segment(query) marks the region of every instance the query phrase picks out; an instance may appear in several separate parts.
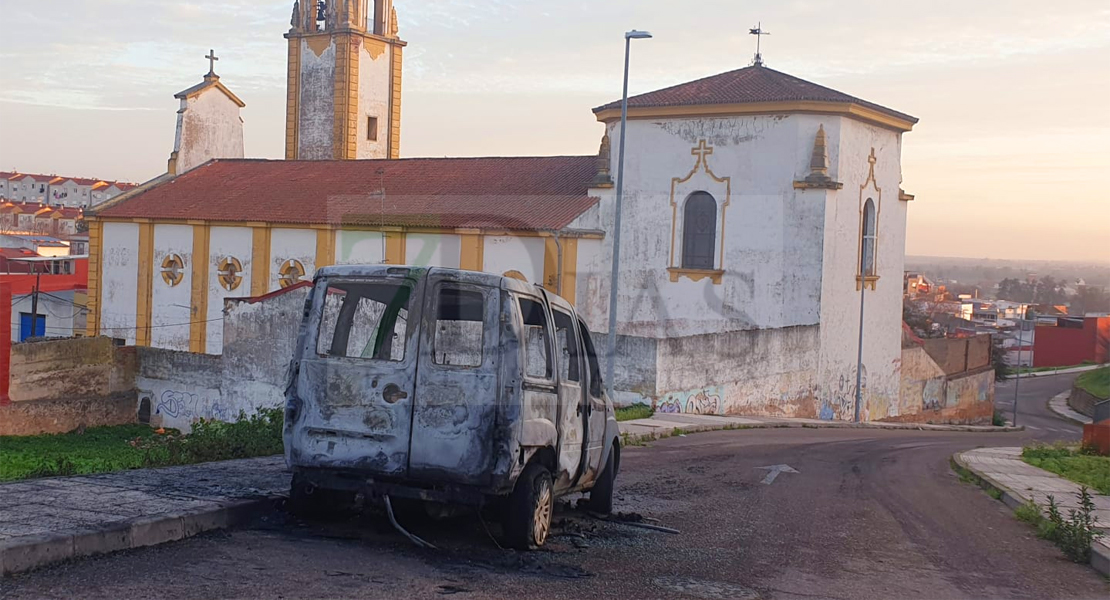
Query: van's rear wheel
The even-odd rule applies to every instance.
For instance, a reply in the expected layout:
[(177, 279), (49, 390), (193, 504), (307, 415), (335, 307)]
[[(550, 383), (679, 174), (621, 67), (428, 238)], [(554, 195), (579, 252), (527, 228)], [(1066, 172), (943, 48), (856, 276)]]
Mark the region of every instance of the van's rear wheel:
[(604, 467), (590, 493), (587, 506), (590, 511), (603, 514), (611, 513), (613, 505), (613, 496), (616, 473), (616, 454), (619, 448), (614, 444)]
[(519, 478), (509, 499), (509, 503), (504, 522), (506, 540), (511, 547), (524, 550), (542, 546), (546, 541), (550, 533), (555, 501), (552, 478), (549, 470), (541, 464), (533, 463), (526, 468)]

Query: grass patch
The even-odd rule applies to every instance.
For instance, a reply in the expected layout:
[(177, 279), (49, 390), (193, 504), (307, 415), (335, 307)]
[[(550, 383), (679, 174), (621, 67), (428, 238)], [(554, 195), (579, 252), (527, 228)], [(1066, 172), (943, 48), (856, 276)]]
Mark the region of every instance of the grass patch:
[(279, 454), (283, 451), (282, 439), (283, 409), (265, 409), (253, 416), (240, 415), (238, 422), (198, 421), (191, 434), (183, 435), (175, 430), (155, 430), (145, 425), (130, 425), (90, 428), (83, 432), (49, 435), (0, 437), (0, 482), (43, 477), (81, 475), (141, 468), (180, 465)]
[(1099, 398), (1105, 399), (1110, 398), (1110, 366), (1082, 373), (1076, 380), (1076, 386)]
[(1110, 495), (1110, 457), (1085, 454), (1073, 447), (1061, 446), (1033, 446), (1024, 448), (1022, 458), (1024, 462), (1059, 475), (1073, 482), (1090, 487), (1102, 494)]
[(649, 418), (654, 415), (654, 410), (650, 405), (644, 404), (636, 404), (629, 406), (615, 409), (615, 414), (617, 422)]

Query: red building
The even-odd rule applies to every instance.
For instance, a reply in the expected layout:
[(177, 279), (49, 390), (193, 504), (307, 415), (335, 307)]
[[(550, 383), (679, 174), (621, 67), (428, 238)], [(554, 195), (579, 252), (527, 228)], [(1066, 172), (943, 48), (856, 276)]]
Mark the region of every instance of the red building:
[(1078, 365), (1085, 362), (1091, 362), (1101, 364), (1110, 362), (1110, 317), (1059, 317), (1054, 325), (1038, 325), (1035, 330), (1033, 367), (1057, 367)]

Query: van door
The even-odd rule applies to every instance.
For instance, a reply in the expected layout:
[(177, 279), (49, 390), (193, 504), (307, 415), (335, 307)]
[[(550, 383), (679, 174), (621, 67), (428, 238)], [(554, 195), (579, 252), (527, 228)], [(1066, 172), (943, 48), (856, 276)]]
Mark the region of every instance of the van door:
[(499, 337), (500, 289), (460, 282), (449, 276), (438, 276), (433, 269), (428, 279), (421, 353), (418, 367), (409, 464), (411, 478), (476, 485), (488, 484), (493, 464), (493, 434), (498, 411)]
[(588, 367), (589, 383), (586, 399), (586, 403), (588, 438), (588, 455), (586, 472), (580, 480), (580, 484), (588, 483), (596, 479), (602, 467), (601, 463), (605, 440), (604, 438), (607, 419), (606, 405), (597, 352), (589, 333), (588, 327), (579, 319), (578, 327), (583, 346)]
[(586, 468), (586, 453), (588, 441), (585, 428), (586, 408), (583, 386), (583, 358), (575, 320), (568, 312), (552, 304), (552, 314), (555, 333), (555, 346), (559, 369), (559, 453), (558, 457), (559, 475), (555, 483), (555, 489), (563, 489), (574, 486)]
[(377, 278), (320, 279), (314, 289), (313, 314), (321, 316), (309, 320), (297, 387), (303, 405), (297, 428), (293, 428), (294, 466), (360, 469), (378, 475), (405, 476), (408, 466), (409, 438), (419, 339), (417, 333), (423, 284), (418, 280), (397, 276)]

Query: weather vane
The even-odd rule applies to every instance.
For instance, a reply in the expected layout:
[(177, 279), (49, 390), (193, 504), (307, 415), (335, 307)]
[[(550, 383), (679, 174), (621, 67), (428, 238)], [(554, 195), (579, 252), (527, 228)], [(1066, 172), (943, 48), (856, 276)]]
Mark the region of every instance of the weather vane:
[(770, 32), (763, 31), (761, 27), (761, 22), (759, 22), (756, 27), (749, 30), (749, 34), (757, 36), (757, 50), (752, 64), (755, 66), (763, 66), (763, 61), (761, 53), (761, 36), (770, 35)]

